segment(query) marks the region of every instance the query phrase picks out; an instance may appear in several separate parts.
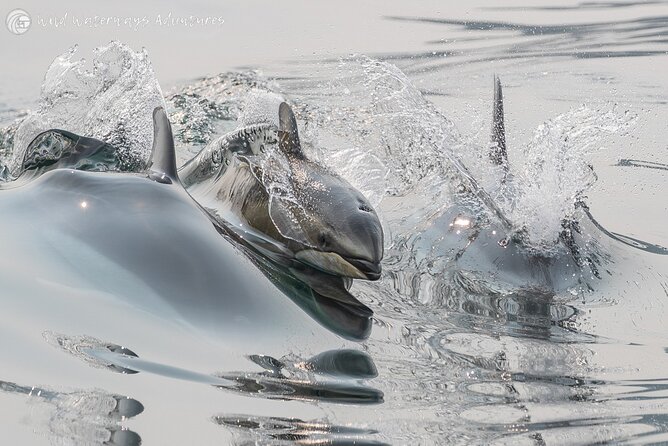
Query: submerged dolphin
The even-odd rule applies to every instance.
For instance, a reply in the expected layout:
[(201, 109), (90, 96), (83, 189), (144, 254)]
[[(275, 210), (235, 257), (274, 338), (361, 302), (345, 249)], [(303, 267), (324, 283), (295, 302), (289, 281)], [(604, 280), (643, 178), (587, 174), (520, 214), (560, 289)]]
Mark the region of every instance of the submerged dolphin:
[[(334, 279), (340, 277), (375, 280), (380, 277), (383, 252), (383, 231), (376, 212), (365, 197), (341, 177), (306, 157), (300, 143), (296, 119), (289, 105), (284, 102), (279, 105), (279, 128), (272, 125), (258, 125), (246, 127), (226, 135), (211, 144), (181, 168), (179, 175), (189, 193), (212, 213), (236, 228), (244, 228), (246, 241), (279, 263), (289, 265), (293, 273), (309, 283), (327, 281), (335, 288)], [(270, 146), (277, 146), (280, 166), (271, 172), (266, 152)], [(271, 176), (285, 175), (283, 184)], [(271, 190), (277, 187), (290, 190)]]
[[(664, 255), (668, 254), (668, 249), (606, 230), (592, 216), (584, 202), (577, 202), (584, 218), (562, 220), (562, 232), (558, 236), (558, 252), (547, 254), (528, 248), (521, 229), (516, 228), (486, 192), (481, 188), (463, 165), (454, 163), (470, 196), (464, 202), (478, 201), (488, 207), (493, 217), (481, 215), (479, 211), (466, 205), (453, 206), (436, 219), (424, 232), (414, 238), (414, 252), (437, 252), (446, 265), (439, 264), (453, 275), (454, 281), (470, 292), (477, 294), (503, 293), (522, 291), (537, 292), (541, 294), (562, 291), (580, 285), (589, 288), (595, 278), (600, 279), (606, 260), (605, 254), (599, 247), (601, 234), (630, 246), (649, 252)], [(505, 134), (502, 87), (499, 78), (495, 76), (492, 133), (492, 143), (489, 156), (492, 163), (503, 168), (503, 187), (512, 187), (512, 177), (509, 171)]]
[[(341, 340), (318, 325), (323, 325), (344, 338), (359, 340), (369, 336), (372, 313), (360, 304), (352, 310), (344, 303), (325, 298), (283, 271), (271, 272), (245, 250), (220, 235), (220, 225), (212, 225), (212, 217), (183, 189), (177, 173), (171, 127), (163, 109), (159, 108), (154, 111), (154, 139), (152, 156), (145, 171), (137, 173), (116, 172), (114, 148), (98, 140), (78, 136), (62, 130), (52, 130), (39, 135), (27, 149), (20, 177), (0, 187), (0, 208), (2, 212), (2, 255), (0, 274), (4, 294), (26, 300), (49, 294), (64, 306), (69, 305), (67, 290), (89, 289), (109, 294), (137, 308), (208, 331), (225, 334), (226, 339), (262, 345), (262, 351), (284, 352), (286, 339), (297, 337), (305, 348), (312, 344), (314, 354)], [(115, 324), (99, 314), (100, 324)], [(33, 280), (29, 285), (23, 278), (28, 272)]]

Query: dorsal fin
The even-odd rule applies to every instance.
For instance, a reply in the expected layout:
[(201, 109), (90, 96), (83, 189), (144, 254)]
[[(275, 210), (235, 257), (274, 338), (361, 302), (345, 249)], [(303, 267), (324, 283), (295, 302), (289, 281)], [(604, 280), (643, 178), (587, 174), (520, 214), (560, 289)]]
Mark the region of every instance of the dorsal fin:
[[(154, 135), (152, 148), (151, 159), (149, 165), (149, 177), (157, 181), (164, 182), (178, 181), (175, 151), (173, 136), (170, 123), (164, 108), (160, 107), (156, 107), (153, 112)], [(166, 181), (167, 178), (172, 181)]]
[(489, 155), (494, 164), (501, 166), (506, 170), (508, 161), (507, 156), (505, 134), (503, 99), (502, 88), (500, 80), (498, 76), (494, 75), (494, 89), (492, 123), (492, 131), (491, 140), (492, 144)]
[(304, 156), (300, 143), (298, 132), (297, 122), (291, 107), (286, 102), (282, 102), (279, 107), (279, 147), (284, 153), (295, 156), (302, 159)]

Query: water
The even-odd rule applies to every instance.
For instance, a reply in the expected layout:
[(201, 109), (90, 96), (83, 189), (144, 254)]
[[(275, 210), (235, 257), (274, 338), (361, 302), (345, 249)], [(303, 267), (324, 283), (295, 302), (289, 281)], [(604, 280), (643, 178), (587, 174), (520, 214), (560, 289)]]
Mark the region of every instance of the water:
[[(355, 319), (296, 296), (293, 302), (266, 286), (267, 306), (239, 305), (247, 320), (234, 322), (213, 301), (201, 312), (180, 297), (196, 282), (187, 282), (172, 293), (156, 293), (149, 276), (126, 271), (122, 265), (90, 263), (84, 271), (103, 276), (125, 271), (124, 286), (85, 281), (80, 270), (68, 268), (85, 252), (23, 226), (34, 210), (5, 202), (3, 253), (2, 371), (0, 393), (3, 433), (16, 444), (177, 444), (186, 443), (283, 444), (317, 442), (340, 444), (643, 444), (668, 442), (665, 312), (668, 295), (668, 258), (616, 242), (592, 225), (575, 202), (584, 201), (597, 221), (612, 232), (666, 247), (666, 103), (666, 3), (657, 2), (586, 2), (577, 4), (466, 5), (443, 8), (394, 4), (360, 9), (351, 24), (337, 11), (319, 13), (287, 3), (286, 28), (303, 31), (230, 45), (234, 63), (251, 67), (219, 73), (218, 54), (207, 54), (210, 65), (175, 69), (176, 77), (163, 82), (165, 57), (149, 47), (148, 56), (114, 44), (91, 67), (107, 66), (93, 77), (56, 75), (74, 96), (64, 102), (47, 80), (42, 102), (18, 81), (3, 81), (18, 90), (3, 96), (2, 162), (13, 172), (29, 134), (54, 126), (111, 141), (128, 152), (126, 171), (147, 156), (153, 131), (142, 112), (164, 102), (174, 125), (179, 163), (185, 162), (209, 142), (263, 111), (262, 98), (281, 96), (293, 102), (308, 155), (335, 170), (365, 194), (380, 213), (386, 235), (383, 277), (379, 282), (355, 281), (351, 293), (375, 312), (370, 337), (354, 341)], [(520, 261), (488, 262), (480, 243), (492, 228), (525, 236), (525, 254), (539, 251), (552, 260), (557, 281), (531, 271)], [(494, 72), (504, 83), (508, 155), (514, 181), (501, 187), (501, 172), (487, 162)], [(558, 263), (569, 258), (558, 238), (565, 216), (582, 223), (583, 267)], [(191, 227), (183, 240), (219, 247), (221, 236), (204, 228), (180, 203), (176, 227)], [(148, 232), (130, 224), (146, 216), (155, 228), (171, 218), (164, 209), (114, 218), (118, 232), (143, 240)], [(456, 237), (446, 230), (459, 214), (461, 208), (486, 224), (468, 249), (471, 227), (463, 225)], [(513, 226), (509, 231), (475, 190), (477, 185)], [(64, 46), (41, 60), (40, 78), (50, 60), (74, 42), (58, 34)], [(256, 14), (252, 25), (267, 37), (275, 28)], [(229, 20), (232, 30), (250, 22), (237, 7)], [(369, 23), (361, 44), (354, 43), (360, 23)], [(332, 33), (320, 33), (323, 21), (333, 26)], [(275, 50), (269, 63), (257, 57)], [(128, 33), (128, 44), (142, 36)], [(333, 41), (331, 53), (319, 50)]]

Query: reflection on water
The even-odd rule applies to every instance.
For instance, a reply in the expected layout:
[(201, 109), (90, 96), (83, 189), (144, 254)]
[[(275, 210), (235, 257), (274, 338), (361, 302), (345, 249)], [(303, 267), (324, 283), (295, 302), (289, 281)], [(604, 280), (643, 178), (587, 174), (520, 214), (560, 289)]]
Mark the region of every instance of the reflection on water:
[[(92, 366), (123, 374), (147, 373), (211, 386), (215, 388), (243, 395), (275, 400), (295, 401), (350, 405), (374, 405), (383, 403), (383, 392), (369, 386), (366, 381), (376, 378), (378, 373), (375, 364), (369, 355), (361, 351), (346, 349), (327, 351), (305, 360), (292, 355), (278, 359), (263, 355), (251, 355), (247, 358), (265, 371), (259, 372), (221, 372), (210, 375), (147, 360), (139, 357), (130, 349), (86, 336), (68, 336), (46, 332), (45, 337), (49, 343), (82, 360)], [(321, 422), (304, 422), (300, 420), (283, 418), (263, 418), (218, 415), (213, 418), (216, 423), (237, 428), (251, 429), (248, 434), (259, 439), (269, 439), (294, 442), (298, 444), (385, 444), (372, 439), (378, 431), (353, 427), (336, 426)], [(112, 397), (116, 404), (108, 415), (112, 419), (117, 416), (129, 418), (141, 412), (144, 406), (133, 400)], [(108, 429), (110, 437), (105, 444), (132, 445), (141, 443), (139, 437), (131, 431)], [(50, 400), (61, 397), (57, 393), (19, 387), (10, 383), (4, 383), (3, 390), (12, 392), (35, 393)], [(86, 429), (100, 428), (96, 425)]]
[(568, 23), (552, 25), (523, 23), (512, 21), (490, 21), (471, 19), (451, 19), (420, 17), (390, 16), (387, 20), (444, 25), (448, 30), (443, 39), (426, 42), (437, 49), (417, 54), (399, 54), (384, 56), (388, 60), (410, 59), (412, 63), (408, 71), (421, 73), (464, 64), (488, 63), (497, 60), (507, 60), (571, 58), (579, 59), (615, 58), (653, 56), (665, 54), (668, 43), (668, 16), (661, 15), (627, 20), (604, 20), (576, 24)]
[(632, 159), (620, 159), (616, 165), (626, 167), (636, 167), (652, 169), (668, 171), (668, 164), (651, 161)]
[(519, 380), (502, 388), (483, 384), (472, 386), (471, 391), (483, 391), (491, 395), (495, 393), (499, 396), (497, 403), (480, 406), (467, 410), (462, 416), (480, 425), (482, 430), (510, 434), (502, 440), (507, 443), (521, 441), (521, 437), (540, 437), (545, 443), (574, 444), (592, 444), (611, 439), (616, 442), (637, 437), (640, 442), (652, 443), (665, 438), (666, 410), (662, 402), (665, 397), (665, 383), (656, 383), (649, 381), (604, 382), (600, 381), (564, 380), (551, 386), (544, 383), (539, 387)]
[(375, 430), (336, 425), (323, 421), (316, 420), (312, 421), (304, 421), (296, 418), (264, 417), (237, 415), (218, 415), (213, 418), (214, 423), (231, 428), (238, 432), (236, 444), (243, 444), (258, 443), (271, 445), (288, 443), (308, 445), (347, 445), (376, 446), (387, 444), (377, 440), (368, 439), (368, 437), (379, 433)]
[[(0, 399), (3, 393), (25, 395), (33, 405), (30, 418), (35, 418), (32, 424), (37, 432), (50, 438), (52, 444), (138, 446), (141, 442), (141, 437), (136, 433), (124, 427), (123, 422), (144, 412), (144, 407), (139, 401), (129, 398), (97, 391), (60, 392), (32, 386), (23, 386), (0, 380)], [(48, 420), (44, 423), (43, 416)]]
[(103, 368), (116, 373), (131, 374), (142, 372), (209, 385), (225, 390), (263, 398), (306, 401), (322, 401), (330, 403), (361, 404), (378, 404), (383, 402), (383, 393), (367, 385), (366, 381), (374, 378), (378, 375), (376, 367), (370, 356), (362, 351), (346, 349), (327, 351), (308, 359), (304, 359), (291, 356), (279, 359), (264, 355), (248, 355), (249, 360), (265, 370), (261, 372), (220, 372), (210, 375), (148, 360), (140, 357), (130, 349), (87, 336), (70, 336), (46, 332), (45, 337), (49, 343), (97, 368)]
[[(402, 354), (376, 343), (372, 346), (386, 355), (379, 364), (380, 388), (402, 388), (402, 399), (397, 401), (388, 394), (387, 411), (431, 407), (440, 412), (440, 422), (452, 423), (448, 432), (453, 435), (451, 443), (467, 444), (474, 437), (476, 443), (497, 444), (587, 444), (636, 438), (642, 442), (663, 439), (668, 429), (663, 421), (666, 413), (664, 379), (652, 380), (633, 379), (633, 368), (610, 370), (596, 365), (598, 345), (615, 345), (617, 341), (588, 334), (578, 329), (587, 314), (553, 296), (529, 293), (489, 295), (473, 294), (446, 278), (417, 274), (411, 275), (402, 270), (389, 272), (393, 292), (378, 316), (391, 318), (403, 328), (401, 338), (396, 340)], [(415, 427), (417, 432), (432, 433), (433, 427), (426, 420)], [(404, 302), (400, 316), (393, 310), (403, 296), (411, 298), (409, 303)], [(609, 373), (619, 373), (628, 379), (606, 379)], [(616, 350), (634, 355), (634, 345)], [(390, 434), (400, 438), (401, 430)], [(466, 435), (475, 430), (473, 437)]]
[(237, 391), (269, 398), (308, 401), (321, 401), (331, 403), (356, 404), (378, 404), (383, 402), (383, 392), (364, 385), (364, 380), (375, 378), (377, 373), (374, 363), (366, 353), (354, 350), (335, 350), (326, 352), (306, 360), (280, 360), (260, 355), (251, 355), (250, 360), (266, 369), (260, 373), (222, 373), (218, 376), (238, 383)]
[(667, 4), (666, 0), (640, 0), (638, 1), (589, 1), (579, 2), (575, 5), (554, 5), (536, 6), (532, 5), (516, 6), (503, 6), (485, 7), (481, 9), (512, 11), (528, 11), (532, 10), (545, 11), (564, 11), (595, 9), (593, 10), (603, 9), (628, 8), (639, 6), (658, 5)]
[(373, 311), (348, 292), (343, 278), (319, 272), (310, 268), (298, 270), (288, 267), (291, 265), (296, 267), (295, 262), (290, 262), (286, 265), (283, 259), (278, 256), (272, 256), (272, 250), (262, 249), (263, 245), (268, 243), (266, 238), (256, 237), (253, 231), (243, 230), (230, 224), (224, 224), (224, 220), (218, 218), (214, 223), (221, 235), (229, 237), (245, 249), (253, 263), (291, 300), (321, 325), (344, 338), (357, 341), (366, 340), (371, 332)]

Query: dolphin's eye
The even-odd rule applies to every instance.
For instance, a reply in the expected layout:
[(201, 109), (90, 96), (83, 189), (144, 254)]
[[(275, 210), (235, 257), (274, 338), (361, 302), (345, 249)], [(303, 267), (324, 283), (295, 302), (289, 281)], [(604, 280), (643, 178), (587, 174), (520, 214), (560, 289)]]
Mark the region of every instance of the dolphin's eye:
[(359, 206), (359, 210), (361, 211), (370, 213), (374, 211), (372, 209), (369, 205), (365, 204), (360, 204)]
[(326, 236), (327, 235), (323, 233), (319, 235), (318, 240), (319, 247), (324, 249), (325, 248), (328, 246), (328, 237)]

